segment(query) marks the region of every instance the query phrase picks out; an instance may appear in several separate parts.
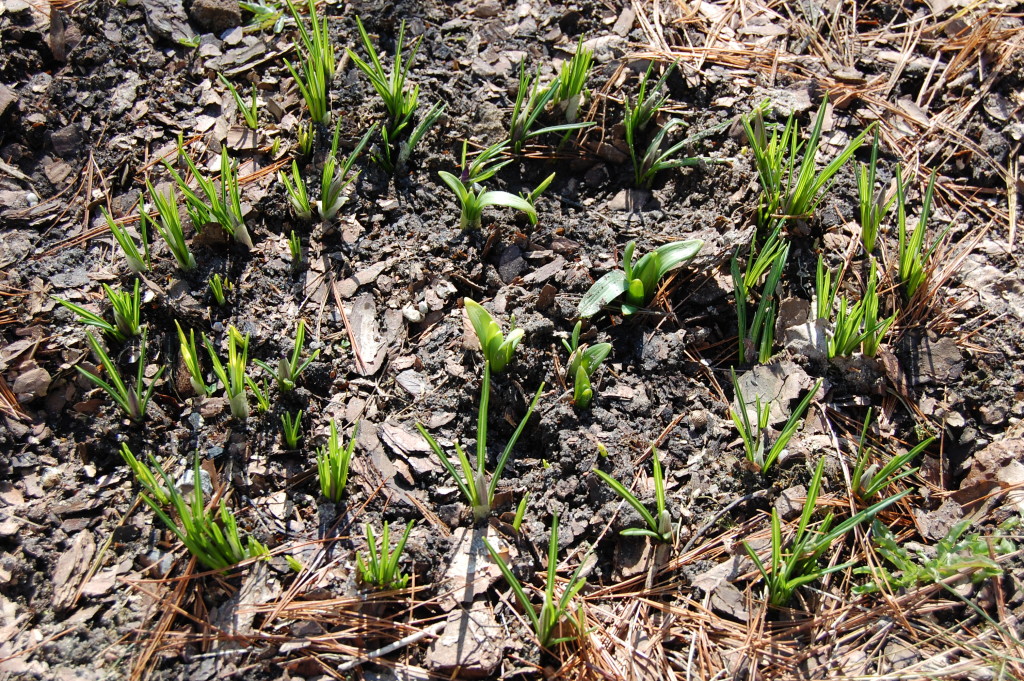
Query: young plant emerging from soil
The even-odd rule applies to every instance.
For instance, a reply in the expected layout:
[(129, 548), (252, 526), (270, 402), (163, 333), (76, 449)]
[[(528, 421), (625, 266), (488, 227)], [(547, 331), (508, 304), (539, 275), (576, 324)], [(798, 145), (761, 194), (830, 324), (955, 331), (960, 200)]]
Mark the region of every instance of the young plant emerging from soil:
[(477, 337), (486, 363), (496, 374), (504, 370), (513, 357), (516, 348), (524, 337), (524, 329), (516, 328), (514, 317), (510, 321), (510, 328), (507, 338), (502, 334), (500, 326), (485, 308), (469, 298), (464, 298), (464, 304), (466, 311)]
[(657, 451), (652, 446), (651, 455), (653, 466), (653, 475), (655, 487), (656, 514), (652, 515), (641, 501), (627, 488), (617, 480), (605, 472), (595, 468), (593, 472), (636, 510), (644, 520), (647, 526), (643, 528), (628, 528), (620, 532), (626, 536), (646, 536), (660, 542), (671, 543), (673, 538), (673, 532), (670, 514), (667, 509), (667, 501), (662, 468)]
[(570, 340), (562, 339), (563, 345), (569, 353), (569, 358), (566, 373), (567, 379), (573, 381), (573, 404), (580, 409), (588, 409), (593, 398), (593, 390), (591, 378), (611, 351), (612, 347), (610, 343), (599, 343), (592, 346), (585, 344), (579, 345), (580, 334), (582, 329), (582, 321), (578, 321), (573, 330)]
[(135, 383), (129, 390), (116, 366), (99, 342), (90, 332), (86, 331), (87, 340), (94, 353), (98, 358), (107, 376), (107, 380), (78, 366), (74, 367), (79, 373), (108, 394), (124, 411), (130, 419), (139, 423), (144, 418), (147, 406), (155, 389), (156, 384), (166, 368), (161, 366), (146, 388), (144, 380), (148, 329), (144, 328), (141, 335), (137, 363), (138, 367)]
[(403, 574), (399, 568), (398, 563), (415, 521), (410, 519), (394, 550), (390, 549), (390, 531), (388, 521), (384, 522), (381, 537), (380, 548), (378, 549), (375, 534), (368, 523), (364, 527), (368, 549), (365, 560), (363, 554), (357, 554), (357, 569), (361, 580), (365, 583), (380, 589), (393, 590), (405, 588), (410, 578), (409, 574)]
[(354, 426), (348, 444), (342, 448), (336, 422), (332, 420), (330, 427), (330, 436), (326, 447), (321, 446), (317, 451), (316, 459), (321, 490), (323, 496), (336, 504), (340, 502), (346, 488), (350, 465), (356, 442), (359, 426), (358, 421)]

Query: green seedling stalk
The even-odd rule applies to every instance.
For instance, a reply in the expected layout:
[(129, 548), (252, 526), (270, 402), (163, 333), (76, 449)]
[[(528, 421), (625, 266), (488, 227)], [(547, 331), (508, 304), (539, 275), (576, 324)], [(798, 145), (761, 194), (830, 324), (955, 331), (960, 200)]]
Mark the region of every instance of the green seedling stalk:
[(440, 177), (456, 196), (461, 208), (460, 221), (461, 230), (480, 228), (483, 209), (489, 206), (499, 206), (511, 208), (522, 212), (536, 221), (536, 212), (533, 206), (524, 198), (507, 192), (494, 190), (486, 190), (478, 184), (465, 185), (461, 180), (452, 174), (445, 171), (438, 171)]
[(282, 434), (283, 442), (288, 450), (294, 450), (298, 449), (298, 444), (301, 437), (301, 422), (303, 411), (301, 409), (293, 416), (286, 412), (281, 415)]
[(357, 570), (363, 582), (380, 589), (389, 590), (403, 589), (407, 586), (410, 576), (401, 574), (398, 563), (415, 521), (410, 520), (405, 529), (394, 550), (390, 550), (390, 535), (389, 524), (386, 520), (383, 525), (379, 550), (373, 531), (368, 523), (364, 526), (368, 548), (365, 560), (362, 553), (357, 555)]
[(297, 326), (291, 355), (283, 357), (279, 360), (276, 369), (265, 362), (258, 360), (254, 360), (255, 364), (274, 376), (281, 391), (289, 391), (295, 388), (299, 376), (319, 355), (319, 349), (315, 350), (304, 362), (300, 360), (305, 341), (305, 321), (300, 319)]
[(464, 305), (468, 316), (478, 339), (485, 361), (496, 374), (504, 370), (513, 357), (516, 348), (521, 341), (524, 335), (523, 329), (515, 327), (514, 318), (511, 322), (509, 333), (507, 338), (502, 334), (500, 326), (486, 309), (474, 301), (468, 298), (464, 298)]
[(748, 409), (751, 403), (745, 399), (734, 369), (730, 369), (738, 410), (730, 408), (730, 416), (742, 439), (747, 460), (758, 467), (763, 473), (768, 471), (785, 449), (797, 429), (804, 414), (820, 388), (822, 381), (818, 380), (791, 413), (774, 443), (765, 455), (766, 438), (765, 434), (771, 410), (771, 403), (761, 403), (760, 396), (756, 396), (753, 404), (756, 417), (756, 424), (751, 423)]
[(283, 172), (278, 173), (279, 180), (286, 190), (290, 204), (296, 216), (302, 220), (309, 221), (312, 217), (312, 208), (304, 181), (299, 170), (297, 162), (293, 159), (291, 169), (292, 180)]
[[(179, 268), (185, 272), (195, 270), (196, 262), (188, 247), (185, 237), (178, 208), (178, 198), (172, 185), (167, 195), (157, 192), (147, 178), (146, 185), (150, 200), (157, 210), (158, 218), (155, 222), (157, 229), (167, 244)], [(143, 223), (151, 220), (150, 216), (142, 209), (139, 216)], [(202, 227), (198, 224), (197, 229)]]
[(249, 334), (243, 335), (232, 325), (228, 331), (228, 360), (226, 368), (221, 361), (212, 343), (207, 337), (203, 335), (203, 342), (206, 347), (212, 363), (214, 372), (220, 381), (227, 394), (233, 417), (241, 421), (246, 420), (250, 414), (245, 390), (247, 383), (246, 368), (248, 353)]
[(108, 394), (125, 412), (132, 421), (141, 422), (145, 416), (146, 408), (155, 389), (155, 385), (167, 367), (160, 367), (147, 388), (144, 381), (148, 329), (143, 329), (140, 342), (136, 380), (132, 390), (128, 389), (116, 366), (98, 341), (90, 332), (86, 332), (87, 339), (92, 350), (99, 360), (108, 378), (106, 381), (94, 374), (80, 367), (75, 367), (79, 373)]
[(662, 468), (656, 449), (652, 448), (653, 475), (655, 486), (656, 511), (653, 515), (640, 500), (627, 488), (617, 480), (605, 472), (595, 468), (592, 472), (608, 485), (619, 496), (637, 511), (648, 527), (642, 528), (627, 528), (620, 533), (625, 536), (645, 536), (660, 542), (671, 543), (674, 535), (671, 523), (671, 517), (667, 509), (667, 501)]
[(191, 386), (197, 395), (201, 397), (208, 397), (212, 389), (206, 383), (202, 371), (196, 344), (194, 330), (190, 329), (189, 336), (185, 335), (181, 325), (175, 320), (179, 343), (181, 358), (189, 372)]
[(148, 241), (145, 221), (140, 222), (142, 233), (143, 253), (140, 253), (134, 241), (124, 228), (115, 221), (105, 207), (101, 206), (101, 211), (108, 227), (124, 254), (129, 268), (136, 274), (143, 274), (149, 270), (149, 254)]
[(363, 46), (370, 59), (370, 63), (365, 62), (349, 48), (348, 55), (358, 69), (365, 74), (380, 97), (388, 114), (388, 122), (384, 129), (388, 138), (395, 139), (400, 131), (408, 125), (417, 108), (418, 103), (419, 85), (409, 88), (406, 85), (408, 74), (422, 41), (422, 35), (414, 41), (408, 55), (403, 58), (405, 31), (405, 21), (401, 21), (391, 73), (386, 73), (375, 48), (359, 17), (356, 17), (357, 26)]
[(594, 122), (580, 122), (563, 124), (534, 129), (538, 118), (552, 100), (560, 87), (560, 75), (548, 87), (541, 88), (539, 82), (539, 71), (529, 76), (526, 69), (525, 58), (520, 62), (519, 85), (510, 121), (509, 140), (514, 154), (521, 154), (525, 144), (531, 139), (549, 133), (567, 133), (594, 125)]
[(322, 495), (337, 505), (340, 501), (346, 489), (350, 465), (356, 442), (359, 426), (359, 422), (355, 423), (347, 446), (342, 447), (339, 437), (336, 422), (331, 421), (330, 435), (327, 447), (319, 447), (317, 454), (317, 465)]
[(237, 109), (248, 127), (253, 130), (258, 130), (259, 126), (258, 119), (258, 110), (257, 89), (254, 83), (251, 87), (251, 96), (250, 101), (247, 105), (235, 87), (224, 75), (219, 73), (218, 76), (220, 79), (229, 90), (236, 104)]

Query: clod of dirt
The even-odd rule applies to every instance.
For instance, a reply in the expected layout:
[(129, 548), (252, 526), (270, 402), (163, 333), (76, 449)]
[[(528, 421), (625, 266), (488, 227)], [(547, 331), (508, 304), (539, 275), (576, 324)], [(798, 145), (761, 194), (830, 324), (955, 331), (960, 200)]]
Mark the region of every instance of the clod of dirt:
[[(446, 559), (448, 567), (441, 581), (441, 594), (440, 606), (446, 610), (450, 610), (460, 603), (465, 604), (473, 602), (476, 597), (485, 593), (497, 580), (502, 574), (491, 558), (483, 541), (485, 537), (492, 546), (499, 550), (506, 544), (495, 529), (489, 525), (485, 528), (457, 528), (452, 535), (451, 549)], [(506, 557), (506, 562), (512, 562)]]
[(459, 678), (485, 678), (493, 675), (502, 659), (502, 646), (497, 644), (504, 639), (503, 632), (487, 603), (475, 600), (469, 610), (459, 608), (451, 612), (443, 632), (433, 643), (426, 655), (425, 662), (427, 667), (445, 676), (457, 671)]
[[(745, 400), (751, 424), (758, 420), (754, 409), (757, 399), (762, 405), (771, 404), (769, 421), (771, 425), (782, 423), (789, 417), (790, 411), (789, 406), (790, 402), (800, 397), (802, 391), (809, 389), (813, 384), (806, 372), (793, 362), (786, 360), (755, 366), (738, 379)], [(734, 408), (739, 408), (738, 403), (734, 401)]]
[(1014, 438), (993, 442), (974, 455), (970, 471), (953, 497), (958, 502), (966, 507), (986, 497), (998, 489), (1012, 489), (1009, 496), (1019, 509), (1024, 511), (1024, 492), (1019, 491), (1024, 482), (1024, 462), (1020, 461), (1019, 455), (1024, 447), (1024, 439)]
[(241, 10), (238, 0), (194, 0), (190, 10), (190, 17), (204, 29), (210, 32), (218, 33), (241, 24)]

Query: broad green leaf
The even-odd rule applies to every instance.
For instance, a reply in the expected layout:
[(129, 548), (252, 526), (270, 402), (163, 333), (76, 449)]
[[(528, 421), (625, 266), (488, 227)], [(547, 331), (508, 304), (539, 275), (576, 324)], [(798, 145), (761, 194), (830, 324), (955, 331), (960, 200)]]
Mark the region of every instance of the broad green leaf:
[(629, 285), (625, 273), (621, 270), (614, 270), (607, 273), (594, 283), (588, 291), (581, 299), (578, 308), (579, 317), (585, 318), (590, 317), (599, 312), (603, 306), (616, 299), (626, 291)]

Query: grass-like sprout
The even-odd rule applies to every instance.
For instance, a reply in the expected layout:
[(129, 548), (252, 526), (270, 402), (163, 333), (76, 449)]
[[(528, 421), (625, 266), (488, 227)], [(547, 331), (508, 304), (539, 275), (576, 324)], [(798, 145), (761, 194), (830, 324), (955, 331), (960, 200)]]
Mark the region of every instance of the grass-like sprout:
[(452, 462), (444, 453), (437, 442), (420, 423), (416, 423), (416, 427), (438, 457), (471, 507), (476, 521), (482, 520), (490, 514), (498, 482), (513, 448), (540, 399), (544, 385), (539, 387), (524, 416), (505, 447), (489, 480), (485, 469), (487, 448), (487, 423), (489, 411), (490, 376), (490, 365), (485, 363), (482, 384), (477, 426), (476, 469), (473, 469), (465, 452), (457, 441), (455, 447), (461, 469), (461, 475)]
[(646, 536), (661, 542), (670, 543), (673, 538), (673, 532), (670, 513), (667, 509), (667, 503), (663, 473), (657, 451), (652, 447), (653, 474), (655, 487), (656, 514), (652, 514), (629, 489), (605, 472), (595, 468), (593, 472), (613, 489), (612, 490), (633, 507), (640, 515), (648, 526), (643, 528), (628, 528), (620, 532), (624, 536)]
[(523, 521), (525, 517), (525, 513), (527, 509), (530, 493), (529, 492), (525, 492), (519, 503), (512, 523), (512, 527), (515, 532), (519, 533)]
[(280, 182), (285, 188), (289, 202), (296, 216), (302, 220), (309, 221), (312, 217), (312, 208), (306, 186), (299, 170), (297, 162), (293, 159), (291, 169), (291, 180), (284, 171), (279, 171), (278, 176)]
[(368, 549), (365, 560), (363, 554), (357, 554), (357, 568), (360, 579), (365, 583), (379, 589), (392, 590), (405, 588), (410, 578), (409, 574), (403, 574), (399, 567), (398, 563), (415, 521), (410, 520), (394, 549), (390, 548), (390, 534), (389, 523), (385, 521), (382, 528), (380, 547), (378, 548), (376, 538), (369, 524), (364, 525)]
[(288, 241), (289, 250), (292, 261), (292, 268), (294, 271), (298, 271), (302, 268), (302, 264), (304, 259), (303, 255), (301, 238), (300, 238), (293, 229), (290, 233)]
[(336, 423), (331, 421), (330, 436), (326, 447), (320, 447), (317, 451), (316, 459), (321, 490), (324, 497), (337, 504), (340, 500), (346, 489), (352, 455), (354, 451), (359, 425), (358, 421), (354, 426), (348, 444), (342, 448)]
[(471, 183), (467, 186), (457, 177), (445, 171), (439, 171), (439, 176), (457, 197), (461, 208), (460, 226), (462, 230), (480, 227), (483, 209), (488, 206), (501, 206), (516, 209), (536, 219), (536, 211), (529, 201), (522, 197), (504, 191), (494, 190), (486, 190), (478, 184)]
[(895, 570), (883, 566), (854, 568), (854, 574), (870, 575), (872, 581), (853, 587), (853, 593), (858, 595), (874, 593), (884, 589), (889, 592), (897, 592), (928, 584), (937, 583), (966, 571), (971, 571), (971, 581), (977, 584), (1003, 574), (1004, 570), (995, 557), (1013, 553), (1018, 549), (1009, 534), (1019, 526), (1019, 517), (1003, 522), (993, 535), (988, 537), (975, 533), (963, 536), (973, 521), (967, 518), (951, 526), (944, 538), (938, 541), (932, 552), (924, 548), (915, 550), (915, 557), (900, 543), (890, 529), (875, 518), (872, 525), (872, 535), (878, 552)]
[(124, 411), (132, 421), (140, 422), (144, 418), (147, 406), (155, 389), (156, 382), (160, 379), (166, 367), (160, 367), (147, 388), (144, 380), (148, 330), (144, 329), (141, 336), (137, 361), (137, 371), (135, 384), (129, 389), (116, 366), (97, 339), (90, 332), (86, 331), (87, 340), (93, 352), (99, 360), (107, 376), (107, 380), (76, 365), (76, 370), (95, 385), (105, 391)]
[(136, 279), (132, 292), (123, 292), (115, 291), (106, 284), (102, 284), (107, 298), (111, 304), (114, 321), (113, 325), (102, 317), (79, 305), (54, 297), (54, 300), (78, 316), (78, 321), (87, 326), (92, 326), (100, 329), (114, 340), (122, 342), (133, 336), (139, 335), (141, 331), (141, 299), (138, 279)]
[[(196, 268), (196, 261), (189, 249), (185, 237), (179, 212), (177, 195), (172, 185), (167, 195), (157, 192), (147, 178), (146, 185), (150, 201), (157, 210), (158, 218), (155, 222), (156, 228), (163, 238), (175, 259), (179, 268), (183, 271), (190, 271)], [(152, 220), (145, 210), (140, 210), (140, 218), (143, 223)], [(201, 225), (195, 227), (200, 230)]]
[(467, 164), (467, 141), (463, 142), (460, 167), (461, 171), (459, 181), (468, 185), (472, 185), (483, 182), (492, 177), (502, 168), (513, 162), (512, 158), (501, 158), (508, 147), (509, 141), (503, 140), (488, 147), (477, 154), (471, 162)]
[(927, 222), (930, 215), (934, 192), (936, 173), (932, 173), (923, 199), (922, 210), (918, 223), (912, 234), (907, 233), (905, 186), (903, 182), (901, 167), (897, 165), (896, 170), (898, 229), (898, 277), (903, 286), (908, 299), (913, 298), (916, 293), (926, 282), (929, 270), (928, 263), (946, 231), (926, 249), (924, 244)]
[(370, 63), (364, 62), (353, 50), (346, 48), (349, 56), (358, 69), (365, 74), (380, 97), (388, 115), (388, 122), (384, 129), (388, 138), (393, 139), (410, 121), (416, 110), (418, 102), (419, 86), (407, 87), (407, 79), (410, 68), (422, 41), (422, 37), (417, 38), (412, 44), (408, 54), (403, 57), (405, 32), (405, 24), (404, 19), (400, 24), (391, 73), (386, 73), (375, 48), (359, 17), (356, 17), (357, 26), (363, 46), (370, 58)]
[[(550, 185), (556, 176), (556, 173), (551, 173), (532, 191), (523, 194), (523, 198), (536, 210), (536, 201), (540, 196)], [(527, 214), (528, 219), (533, 226), (537, 225), (538, 220), (536, 212)]]
[(589, 98), (589, 93), (585, 88), (586, 82), (591, 70), (593, 61), (593, 51), (583, 46), (583, 36), (580, 36), (573, 57), (562, 64), (558, 79), (558, 86), (552, 97), (552, 106), (562, 109), (565, 114), (565, 119), (569, 124), (577, 121), (580, 109), (585, 99)]
[(193, 487), (191, 498), (188, 502), (164, 471), (159, 471), (170, 497), (169, 505), (174, 511), (179, 523), (172, 520), (159, 503), (145, 494), (140, 495), (163, 523), (182, 543), (197, 560), (209, 569), (223, 571), (247, 559), (258, 558), (262, 559), (269, 558), (269, 550), (251, 535), (243, 545), (234, 513), (228, 509), (225, 500), (221, 499), (218, 511), (206, 509), (201, 485), (199, 457), (197, 452), (193, 467)]
[(344, 161), (339, 162), (337, 155), (340, 136), (340, 119), (333, 134), (331, 151), (323, 166), (321, 174), (321, 199), (316, 203), (322, 220), (328, 221), (333, 219), (347, 199), (344, 190), (358, 177), (358, 173), (353, 173), (351, 169), (355, 161), (366, 146), (376, 126), (371, 127), (364, 135), (350, 154)]
[(585, 586), (586, 580), (581, 575), (585, 560), (579, 564), (565, 586), (560, 596), (556, 598), (555, 590), (558, 559), (558, 517), (556, 513), (553, 517), (548, 550), (547, 570), (542, 604), (539, 611), (533, 605), (523, 586), (515, 576), (498, 551), (484, 538), (485, 545), (492, 558), (516, 596), (533, 629), (540, 647), (545, 649), (570, 640), (574, 637), (555, 638), (561, 621), (568, 618), (572, 598)]
[(285, 25), (285, 18), (284, 13), (279, 3), (271, 1), (263, 2), (247, 2), (243, 0), (239, 4), (241, 8), (251, 13), (253, 17), (247, 26), (259, 30), (270, 30), (274, 33), (280, 33)]
[(126, 229), (115, 221), (105, 207), (100, 208), (109, 229), (125, 255), (129, 268), (136, 274), (143, 274), (149, 270), (149, 256), (148, 241), (145, 221), (140, 222), (141, 234), (143, 245), (143, 253), (140, 253), (132, 237), (128, 234)]
[(837, 541), (859, 524), (871, 519), (879, 512), (907, 494), (909, 490), (889, 498), (861, 511), (833, 527), (834, 514), (829, 512), (815, 531), (809, 527), (820, 491), (825, 460), (823, 456), (819, 461), (809, 486), (801, 517), (795, 534), (788, 542), (783, 540), (781, 523), (777, 509), (773, 507), (771, 518), (771, 549), (767, 566), (750, 545), (743, 541), (743, 547), (753, 561), (765, 582), (768, 602), (775, 606), (785, 606), (799, 587), (817, 580), (828, 574), (849, 568), (856, 560), (821, 568), (817, 560)]
[(226, 291), (232, 290), (232, 285), (230, 281), (227, 277), (223, 277), (218, 273), (214, 273), (208, 281), (208, 286), (218, 306), (223, 307), (226, 303)]
[(251, 378), (246, 375), (246, 368), (248, 357), (249, 334), (243, 335), (232, 325), (228, 331), (228, 360), (226, 368), (221, 361), (211, 341), (204, 335), (203, 340), (211, 360), (215, 374), (224, 388), (228, 398), (232, 416), (240, 421), (248, 418), (249, 410), (246, 393), (247, 384), (255, 391), (259, 390)]
[(253, 360), (256, 364), (275, 377), (280, 390), (287, 391), (294, 389), (300, 375), (319, 355), (319, 348), (303, 361), (299, 360), (304, 347), (306, 330), (304, 320), (299, 319), (297, 326), (291, 355), (281, 357), (276, 368), (260, 360)]
[(189, 335), (186, 336), (180, 324), (175, 320), (179, 342), (181, 357), (189, 373), (191, 386), (198, 396), (205, 397), (210, 394), (211, 389), (206, 383), (202, 370), (196, 344), (194, 330), (190, 330)]
[[(443, 115), (446, 105), (439, 101), (432, 106), (420, 120), (407, 139), (399, 144), (399, 149), (394, 168), (400, 169), (405, 167), (411, 155), (421, 140)], [(392, 136), (387, 134), (386, 130), (381, 132), (385, 135), (384, 147), (387, 151)]]
[(861, 239), (865, 253), (871, 254), (874, 250), (880, 225), (896, 198), (895, 195), (886, 200), (884, 190), (876, 195), (875, 190), (879, 141), (879, 135), (876, 127), (869, 163), (860, 165), (860, 171), (857, 177), (860, 215)]
[(245, 224), (241, 206), (239, 180), (235, 168), (228, 155), (226, 146), (221, 147), (220, 180), (219, 192), (214, 182), (201, 174), (194, 161), (184, 151), (180, 137), (179, 139), (178, 154), (184, 160), (205, 198), (190, 188), (187, 183), (166, 160), (162, 161), (172, 176), (185, 198), (195, 228), (200, 231), (207, 222), (214, 221), (237, 241), (251, 248), (253, 244)]
[(253, 393), (257, 404), (257, 412), (262, 414), (269, 412), (270, 408), (269, 393), (265, 378), (258, 384), (252, 379), (247, 376), (246, 383)]
[[(738, 251), (731, 260), (731, 274), (733, 279), (737, 313), (738, 345), (738, 359), (741, 364), (746, 364), (749, 356), (756, 356), (759, 362), (764, 363), (770, 359), (774, 342), (774, 332), (777, 309), (776, 292), (788, 259), (790, 244), (782, 238), (781, 227), (777, 222), (768, 238), (755, 255), (749, 255), (744, 272), (740, 271)], [(767, 271), (753, 319), (748, 317), (748, 306), (754, 296), (759, 282)]]
[(159, 480), (159, 473), (162, 469), (152, 454), (148, 455), (149, 465), (139, 461), (130, 449), (126, 443), (122, 443), (120, 454), (132, 472), (135, 478), (148, 494), (160, 504), (165, 506), (170, 503), (170, 496)]
[(501, 327), (487, 310), (474, 301), (468, 298), (464, 298), (465, 309), (476, 334), (486, 363), (496, 373), (500, 373), (512, 359), (516, 348), (525, 334), (522, 328), (516, 328), (514, 317), (510, 319), (510, 329), (507, 338), (502, 334)]
[(251, 84), (251, 93), (250, 100), (247, 104), (235, 87), (224, 75), (219, 73), (218, 75), (223, 84), (228, 88), (236, 104), (237, 109), (248, 127), (253, 130), (258, 130), (259, 126), (258, 117), (258, 110), (257, 89), (255, 84)]
[[(669, 65), (663, 74), (647, 92), (656, 61), (651, 61), (646, 72), (641, 78), (635, 107), (631, 105), (628, 96), (624, 97), (624, 128), (628, 130), (632, 129), (635, 133), (644, 131), (655, 116), (668, 99), (667, 95), (663, 94), (662, 87), (676, 66), (675, 62)], [(634, 145), (630, 144), (631, 153)]]
[(573, 381), (573, 404), (580, 409), (588, 409), (593, 399), (593, 390), (591, 382), (591, 378), (613, 348), (610, 343), (599, 343), (592, 346), (585, 345), (579, 346), (579, 339), (582, 327), (582, 321), (578, 321), (574, 328), (569, 341), (562, 339), (563, 345), (569, 353), (569, 358), (566, 373), (567, 378)]
[(304, 158), (311, 154), (315, 138), (315, 131), (312, 124), (308, 124), (300, 123), (297, 128), (296, 134), (298, 151)]
[(878, 320), (877, 274), (874, 261), (871, 261), (869, 279), (864, 293), (860, 301), (851, 306), (845, 298), (840, 298), (840, 303), (828, 347), (828, 357), (848, 356), (860, 348), (865, 356), (871, 357), (875, 356), (884, 337), (896, 319), (896, 313), (886, 319)]
[[(743, 441), (746, 459), (757, 467), (763, 473), (768, 471), (785, 449), (798, 427), (811, 401), (821, 385), (820, 379), (810, 390), (791, 413), (775, 441), (766, 453), (768, 422), (772, 403), (762, 403), (760, 396), (756, 396), (754, 403), (749, 403), (745, 398), (734, 370), (730, 369), (732, 382), (735, 392), (738, 410), (730, 408), (730, 416)], [(756, 421), (752, 423), (748, 411), (750, 406), (754, 407)]]
[(336, 59), (334, 49), (330, 41), (327, 19), (319, 20), (316, 13), (315, 0), (309, 0), (307, 5), (310, 22), (310, 30), (306, 29), (305, 23), (291, 0), (287, 0), (288, 7), (298, 28), (302, 49), (300, 60), (301, 76), (286, 58), (285, 64), (299, 88), (313, 121), (325, 125), (329, 123), (330, 117), (329, 105), (330, 99), (329, 90), (335, 74)]
[(905, 468), (909, 463), (928, 448), (935, 439), (932, 437), (927, 438), (906, 452), (891, 458), (882, 465), (872, 460), (872, 449), (867, 444), (867, 432), (873, 415), (869, 408), (859, 439), (856, 463), (851, 476), (851, 488), (855, 497), (863, 503), (871, 503), (881, 491), (892, 484), (917, 472), (919, 468)]
[(542, 88), (539, 83), (539, 72), (528, 74), (525, 59), (520, 62), (519, 85), (510, 120), (509, 139), (514, 154), (521, 153), (526, 142), (535, 137), (550, 133), (566, 133), (594, 125), (594, 122), (581, 122), (567, 123), (535, 129), (538, 118), (560, 88), (560, 77), (556, 76), (555, 80), (547, 87)]
[(634, 261), (633, 256), (636, 245), (634, 241), (628, 242), (623, 253), (622, 268), (610, 271), (595, 282), (581, 299), (578, 308), (578, 317), (587, 318), (599, 312), (606, 305), (623, 296), (621, 311), (623, 315), (634, 314), (653, 299), (658, 289), (658, 283), (672, 270), (692, 260), (703, 246), (703, 241), (694, 239), (668, 243), (661, 246)]
[(286, 412), (281, 415), (282, 435), (282, 439), (287, 450), (296, 450), (302, 433), (301, 421), (304, 412), (300, 409), (294, 416)]
[(824, 256), (819, 254), (816, 270), (815, 287), (815, 301), (816, 319), (828, 322), (831, 318), (832, 311), (842, 276), (842, 272), (837, 274), (827, 267), (824, 260)]
[(763, 229), (775, 219), (807, 219), (812, 215), (823, 195), (823, 190), (860, 146), (871, 126), (851, 141), (820, 173), (816, 173), (816, 158), (828, 102), (826, 97), (820, 106), (808, 140), (800, 144), (798, 125), (791, 114), (781, 135), (776, 130), (768, 137), (763, 118), (766, 104), (761, 105), (742, 119), (748, 142), (753, 153), (762, 191), (758, 211), (758, 223)]

